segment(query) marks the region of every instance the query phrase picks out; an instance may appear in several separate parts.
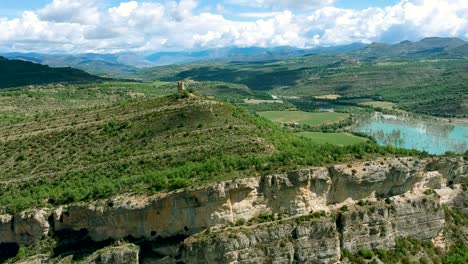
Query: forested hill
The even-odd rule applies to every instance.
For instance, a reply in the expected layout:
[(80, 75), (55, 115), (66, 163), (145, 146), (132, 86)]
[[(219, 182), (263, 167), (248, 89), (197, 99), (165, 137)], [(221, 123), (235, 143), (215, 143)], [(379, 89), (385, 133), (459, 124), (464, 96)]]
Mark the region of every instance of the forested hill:
[(0, 57), (0, 88), (4, 88), (28, 85), (38, 84), (59, 83), (63, 82), (68, 83), (81, 83), (92, 82), (101, 80), (103, 79), (80, 70), (72, 68), (53, 68), (48, 66), (25, 61), (19, 60), (10, 60)]

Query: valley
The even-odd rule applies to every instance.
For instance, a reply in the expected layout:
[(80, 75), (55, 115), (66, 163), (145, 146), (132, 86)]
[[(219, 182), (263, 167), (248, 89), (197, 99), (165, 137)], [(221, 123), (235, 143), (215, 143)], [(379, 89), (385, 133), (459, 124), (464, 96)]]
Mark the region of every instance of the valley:
[[(467, 254), (468, 118), (468, 61), (464, 41), (450, 38), (429, 38), (422, 41), (329, 48), (312, 51), (293, 49), (243, 49), (226, 51), (229, 55), (208, 59), (211, 53), (158, 54), (151, 58), (159, 62), (171, 59), (186, 63), (144, 68), (134, 64), (131, 69), (89, 66), (89, 73), (72, 68), (55, 68), (22, 60), (0, 58), (0, 229), (0, 262), (12, 263), (334, 263), (462, 263)], [(106, 57), (74, 54), (74, 59), (99, 58), (121, 63), (124, 59), (116, 55)], [(43, 59), (56, 61), (64, 58), (54, 55)]]

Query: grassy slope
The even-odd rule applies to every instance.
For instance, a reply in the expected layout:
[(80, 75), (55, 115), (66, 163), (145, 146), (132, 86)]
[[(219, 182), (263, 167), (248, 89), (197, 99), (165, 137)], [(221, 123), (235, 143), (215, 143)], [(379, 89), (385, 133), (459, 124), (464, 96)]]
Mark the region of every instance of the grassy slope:
[(258, 155), (270, 152), (268, 144), (260, 135), (262, 131), (255, 129), (255, 125), (245, 121), (237, 116), (234, 108), (214, 101), (199, 99), (178, 99), (170, 97), (135, 103), (128, 103), (98, 110), (84, 111), (77, 115), (66, 115), (60, 118), (28, 123), (5, 128), (1, 130), (0, 152), (2, 161), (1, 168), (2, 193), (0, 200), (2, 206), (13, 206), (26, 197), (32, 190), (34, 199), (22, 201), (30, 206), (49, 197), (52, 203), (96, 198), (121, 191), (136, 191), (146, 188), (160, 188), (184, 186), (191, 181), (191, 177), (206, 177), (202, 175), (193, 175), (188, 171), (173, 172), (167, 171), (165, 176), (159, 173), (165, 169), (182, 167), (190, 162), (195, 166), (209, 157), (238, 156), (246, 153)]
[[(0, 90), (0, 127), (24, 122), (35, 121), (39, 121), (44, 118), (49, 118), (59, 114), (72, 114), (79, 115), (81, 111), (92, 108), (97, 108), (115, 105), (124, 102), (132, 102), (170, 95), (178, 88), (175, 82), (150, 82), (146, 83), (130, 82), (104, 82), (102, 83), (37, 86)], [(261, 99), (271, 98), (268, 94), (252, 91), (243, 85), (218, 82), (210, 82), (198, 83), (187, 83), (188, 89), (193, 89), (199, 94), (207, 96), (212, 96), (220, 100), (237, 103), (242, 102), (246, 98), (256, 98)]]
[[(20, 120), (12, 124), (3, 124), (0, 128), (0, 211), (14, 212), (34, 206), (48, 206), (103, 198), (126, 192), (152, 192), (183, 187), (202, 182), (234, 177), (248, 176), (260, 172), (265, 172), (281, 168), (339, 162), (368, 155), (399, 153), (403, 155), (415, 154), (410, 151), (397, 151), (391, 148), (381, 148), (372, 143), (342, 148), (325, 145), (316, 145), (313, 141), (293, 135), (270, 122), (233, 106), (209, 99), (195, 97), (179, 98), (172, 96), (159, 98), (147, 97), (127, 98), (129, 92), (124, 88), (121, 97), (103, 96), (103, 92), (116, 93), (119, 89), (96, 90), (88, 87), (78, 93), (80, 85), (75, 92), (80, 96), (59, 96), (55, 104), (37, 104), (30, 109), (26, 107), (24, 115), (38, 114), (36, 118)], [(72, 110), (63, 110), (62, 106), (78, 104), (88, 101), (92, 103)], [(58, 94), (52, 87), (49, 94), (43, 96), (41, 101), (53, 98)], [(10, 100), (30, 99), (19, 92)]]

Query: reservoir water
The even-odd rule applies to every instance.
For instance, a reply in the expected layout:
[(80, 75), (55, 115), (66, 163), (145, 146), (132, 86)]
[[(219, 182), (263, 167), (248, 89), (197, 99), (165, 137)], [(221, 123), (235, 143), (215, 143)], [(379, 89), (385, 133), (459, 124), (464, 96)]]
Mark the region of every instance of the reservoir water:
[(376, 114), (357, 120), (353, 127), (353, 131), (364, 133), (375, 138), (379, 145), (390, 145), (401, 148), (414, 149), (438, 155), (443, 154), (448, 151), (459, 153), (463, 153), (468, 150), (468, 125), (453, 123), (446, 121), (435, 119), (423, 119), (411, 117), (391, 115), (387, 115), (379, 113), (374, 113)]

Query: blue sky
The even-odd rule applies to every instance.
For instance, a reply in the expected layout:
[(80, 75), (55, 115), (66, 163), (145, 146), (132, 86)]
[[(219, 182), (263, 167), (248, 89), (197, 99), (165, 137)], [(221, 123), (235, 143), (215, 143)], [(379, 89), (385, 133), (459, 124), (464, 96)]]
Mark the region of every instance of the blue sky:
[[(0, 16), (14, 17), (20, 14), (24, 11), (38, 9), (52, 2), (52, 0), (2, 0), (0, 6)], [(335, 6), (342, 8), (355, 9), (364, 9), (370, 7), (383, 7), (391, 5), (398, 3), (398, 0), (341, 0), (337, 0)], [(223, 3), (223, 1), (215, 0), (200, 0), (200, 6), (215, 6)], [(103, 0), (102, 3), (107, 6), (111, 6), (119, 4), (128, 1), (116, 0)], [(258, 10), (257, 8), (247, 7), (246, 6), (245, 10)], [(157, 1), (153, 0), (147, 2), (164, 2), (162, 1)]]
[(251, 46), (269, 47), (280, 46), (292, 46), (304, 48), (322, 46), (338, 45), (360, 42), (368, 43), (377, 41), (394, 43), (405, 40), (418, 40), (422, 38), (435, 36), (468, 39), (468, 1), (462, 0), (299, 0), (107, 0), (0, 0), (0, 52), (55, 52), (66, 53), (89, 52), (114, 52), (133, 51), (140, 52), (161, 51), (194, 50), (232, 46), (246, 47)]

